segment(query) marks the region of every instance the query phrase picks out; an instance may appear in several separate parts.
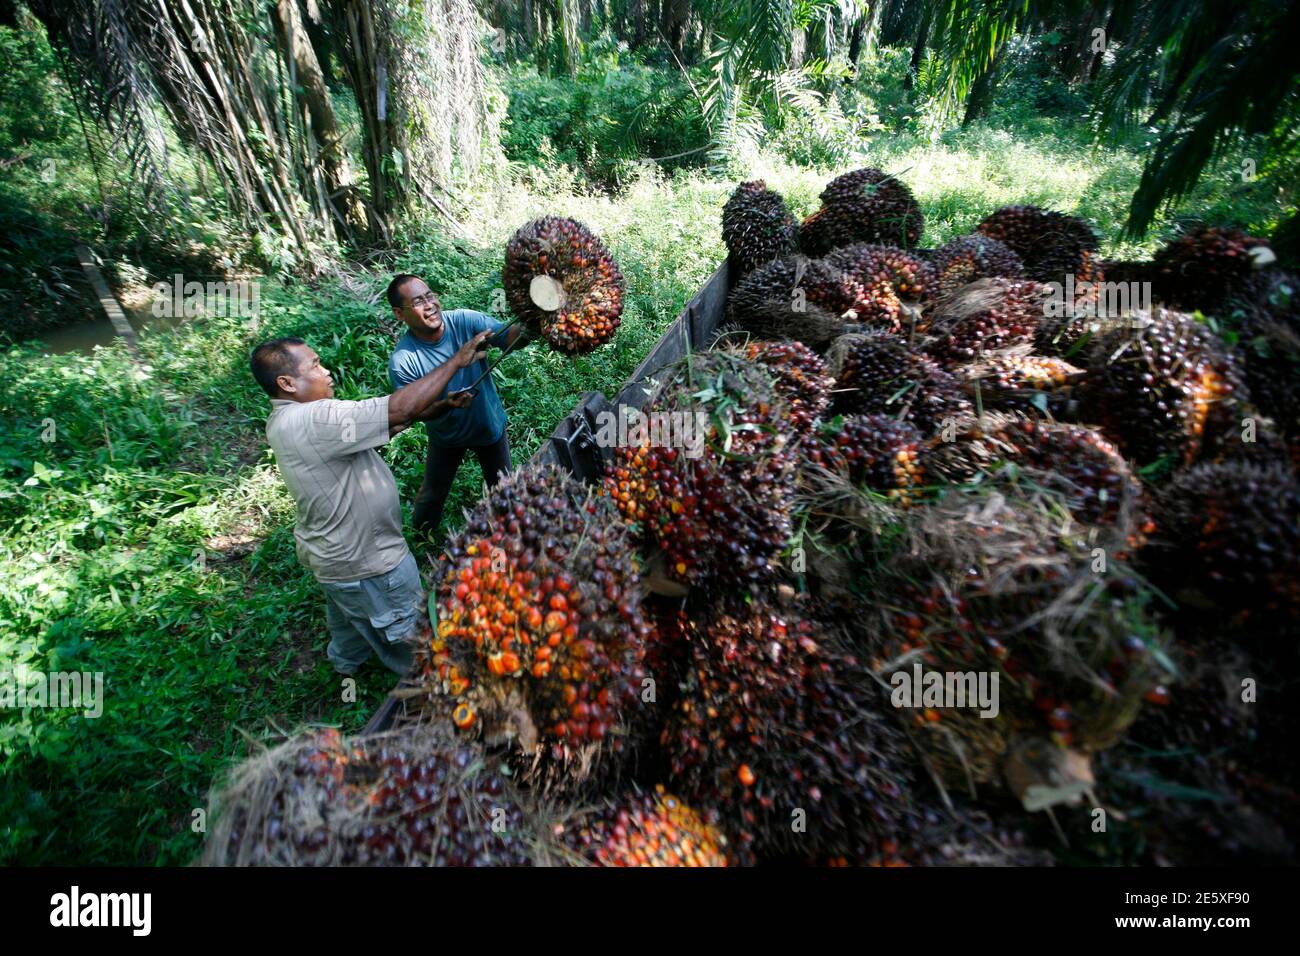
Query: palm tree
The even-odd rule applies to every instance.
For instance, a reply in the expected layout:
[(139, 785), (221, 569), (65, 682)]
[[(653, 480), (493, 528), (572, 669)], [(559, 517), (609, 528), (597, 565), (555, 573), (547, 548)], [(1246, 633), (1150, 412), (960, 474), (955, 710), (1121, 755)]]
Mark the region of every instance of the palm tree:
[(942, 103), (951, 109), (982, 91), (979, 84), (994, 73), (1000, 56), (1015, 36), (1036, 29), (1056, 29), (1080, 39), (1080, 31), (1092, 34), (1100, 21), (1106, 53), (1088, 47), (1087, 69), (1071, 68), (1097, 79), (1101, 87), (1096, 118), (1099, 138), (1131, 132), (1142, 118), (1159, 130), (1131, 204), (1127, 227), (1130, 237), (1141, 237), (1149, 228), (1160, 209), (1186, 196), (1213, 162), (1249, 138), (1259, 146), (1258, 169), (1282, 175), (1299, 142), (1300, 60), (1290, 50), (1300, 30), (1300, 3), (1270, 0), (1111, 0), (1102, 22), (1092, 5), (1074, 0), (920, 0), (933, 6), (932, 45), (939, 53)]
[(1290, 173), (1300, 140), (1300, 62), (1293, 50), (1296, 36), (1300, 36), (1300, 3), (1271, 0), (1178, 0), (1147, 6), (1128, 0), (1116, 2), (1116, 14), (1125, 18), (1124, 43), (1105, 78), (1097, 119), (1100, 131), (1129, 129), (1151, 106), (1150, 78), (1165, 78), (1155, 87), (1158, 99), (1146, 123), (1160, 128), (1131, 205), (1127, 230), (1136, 237), (1148, 230), (1160, 208), (1177, 202), (1193, 188), (1210, 165), (1229, 150), (1250, 140), (1259, 149), (1258, 172)]
[[(701, 19), (712, 38), (712, 48), (704, 59), (712, 74), (703, 96), (706, 120), (715, 131), (727, 126), (744, 106), (759, 104), (772, 119), (792, 96), (802, 96), (804, 88), (792, 72), (821, 65), (839, 44), (839, 33), (850, 33), (868, 8), (857, 0), (713, 0), (698, 7)], [(805, 56), (805, 30), (815, 24), (816, 43), (809, 63), (802, 62)]]
[[(472, 163), (484, 138), (480, 121), (486, 110), (479, 46), (482, 24), (470, 0), (339, 0), (301, 5), (301, 0), (152, 0), (28, 0), (67, 67), (74, 95), (111, 135), (130, 161), (132, 177), (152, 196), (184, 197), (174, 186), (167, 151), (166, 121), (216, 176), (218, 196), (250, 232), (268, 232), (293, 241), (301, 264), (310, 266), (312, 249), (332, 241), (383, 243), (390, 233), (391, 219), (413, 194), (427, 193), (431, 182), (450, 174), (453, 154)], [(363, 118), (362, 140), (369, 190), (355, 180), (323, 66), (332, 52), (344, 64)]]

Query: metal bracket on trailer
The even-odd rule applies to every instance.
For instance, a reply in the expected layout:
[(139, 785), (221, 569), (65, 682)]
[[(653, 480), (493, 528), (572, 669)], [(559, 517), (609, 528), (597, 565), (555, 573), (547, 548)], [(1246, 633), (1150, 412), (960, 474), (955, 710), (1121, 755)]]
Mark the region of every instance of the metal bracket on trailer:
[(602, 392), (589, 393), (580, 406), (565, 419), (567, 428), (558, 429), (552, 437), (560, 460), (576, 478), (589, 483), (598, 479), (604, 470), (604, 464), (593, 428), (592, 417), (608, 404)]

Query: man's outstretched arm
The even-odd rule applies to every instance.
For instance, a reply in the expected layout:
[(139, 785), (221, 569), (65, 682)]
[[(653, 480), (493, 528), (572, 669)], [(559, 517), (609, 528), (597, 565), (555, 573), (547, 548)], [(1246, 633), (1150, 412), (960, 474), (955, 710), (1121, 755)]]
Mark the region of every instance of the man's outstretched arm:
[(445, 363), (426, 375), (395, 391), (389, 396), (388, 415), (390, 437), (398, 433), (415, 421), (435, 417), (452, 407), (463, 407), (472, 399), (468, 392), (463, 392), (444, 400), (440, 397), (453, 376), (460, 370), (467, 367), (486, 355), (487, 341), (491, 336), (491, 331), (479, 333), (469, 340)]

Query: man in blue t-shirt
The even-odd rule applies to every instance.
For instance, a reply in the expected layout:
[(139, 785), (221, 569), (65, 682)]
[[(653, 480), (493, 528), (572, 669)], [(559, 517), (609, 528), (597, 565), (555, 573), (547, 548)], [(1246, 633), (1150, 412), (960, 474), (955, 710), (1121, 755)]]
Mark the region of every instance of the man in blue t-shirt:
[[(479, 461), (488, 487), (512, 469), (506, 430), (506, 414), (490, 374), (476, 386), (471, 404), (425, 420), (429, 440), (424, 479), (414, 505), (413, 526), (418, 536), (435, 534), (453, 481), (466, 452), (472, 449)], [(523, 331), (521, 323), (502, 331), (506, 324), (478, 311), (459, 309), (444, 313), (438, 296), (417, 276), (399, 273), (388, 286), (387, 297), (394, 314), (409, 330), (398, 342), (389, 362), (389, 377), (395, 389), (405, 386), (449, 361), (467, 341), (485, 330), (497, 333), (487, 341), (500, 348), (513, 348)], [(469, 388), (487, 367), (486, 357), (456, 372), (445, 388), (447, 397)]]

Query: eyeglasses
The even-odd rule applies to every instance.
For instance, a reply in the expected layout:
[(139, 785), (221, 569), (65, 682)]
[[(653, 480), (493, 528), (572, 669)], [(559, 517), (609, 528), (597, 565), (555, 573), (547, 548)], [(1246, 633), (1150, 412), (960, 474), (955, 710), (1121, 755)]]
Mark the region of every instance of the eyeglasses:
[(408, 308), (416, 308), (423, 305), (436, 304), (438, 300), (436, 295), (433, 291), (411, 299), (408, 302)]

